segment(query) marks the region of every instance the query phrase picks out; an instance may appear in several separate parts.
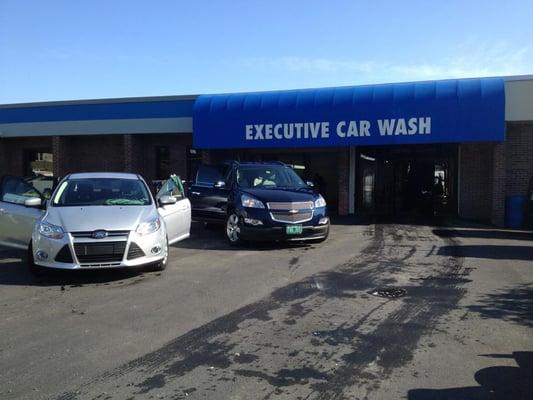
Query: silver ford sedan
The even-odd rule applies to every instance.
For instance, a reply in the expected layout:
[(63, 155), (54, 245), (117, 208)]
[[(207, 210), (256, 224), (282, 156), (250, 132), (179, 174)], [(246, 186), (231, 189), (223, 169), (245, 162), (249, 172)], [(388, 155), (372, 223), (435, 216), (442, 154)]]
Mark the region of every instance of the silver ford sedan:
[(139, 175), (124, 173), (75, 173), (67, 176), (59, 183), (48, 200), (25, 180), (8, 176), (2, 179), (0, 187), (0, 245), (28, 250), (28, 264), (32, 272), (39, 273), (48, 268), (65, 269), (93, 269), (131, 267), (149, 265), (160, 270), (166, 268), (169, 245), (189, 237), (191, 218), (191, 205), (184, 193), (182, 184), (178, 177), (172, 176), (164, 183), (154, 199), (145, 182)]

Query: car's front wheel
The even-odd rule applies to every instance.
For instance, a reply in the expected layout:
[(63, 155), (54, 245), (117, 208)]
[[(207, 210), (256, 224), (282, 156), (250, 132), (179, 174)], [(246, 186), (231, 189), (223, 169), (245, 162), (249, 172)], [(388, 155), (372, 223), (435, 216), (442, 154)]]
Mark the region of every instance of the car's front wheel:
[(226, 221), (225, 230), (227, 238), (230, 244), (236, 246), (242, 244), (243, 242), (241, 238), (240, 227), (240, 223), (238, 215), (233, 212), (228, 215)]

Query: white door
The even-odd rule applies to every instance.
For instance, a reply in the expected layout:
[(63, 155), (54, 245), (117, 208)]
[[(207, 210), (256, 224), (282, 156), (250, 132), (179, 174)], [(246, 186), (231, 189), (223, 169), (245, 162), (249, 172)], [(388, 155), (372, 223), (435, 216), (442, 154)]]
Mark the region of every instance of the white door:
[(40, 208), (26, 207), (23, 202), (30, 198), (40, 198), (44, 202), (43, 196), (31, 185), (19, 178), (6, 176), (2, 180), (0, 186), (0, 244), (17, 248), (26, 249), (30, 241), (35, 223), (44, 214), (44, 209)]
[[(158, 203), (158, 211), (165, 224), (169, 243), (172, 244), (189, 237), (190, 233), (191, 217), (191, 205), (189, 199), (186, 198), (181, 181), (178, 177), (173, 175), (170, 179), (165, 182), (157, 194), (155, 199)], [(177, 199), (175, 204), (159, 205), (159, 199), (163, 196), (169, 196)]]

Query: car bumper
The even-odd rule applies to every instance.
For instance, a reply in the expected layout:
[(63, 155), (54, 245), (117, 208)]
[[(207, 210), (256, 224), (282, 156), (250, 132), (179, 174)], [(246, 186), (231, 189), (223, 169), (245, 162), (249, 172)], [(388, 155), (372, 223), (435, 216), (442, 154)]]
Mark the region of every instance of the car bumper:
[(245, 225), (241, 227), (240, 232), (241, 238), (244, 240), (257, 241), (294, 241), (317, 240), (324, 239), (329, 235), (329, 223), (322, 225), (318, 225), (302, 226), (302, 233), (297, 235), (288, 235), (286, 232), (286, 226), (260, 227), (249, 226)]
[[(133, 231), (126, 236), (118, 238), (109, 238), (97, 240), (86, 238), (76, 238), (68, 233), (60, 240), (45, 238), (35, 231), (32, 237), (32, 251), (34, 263), (41, 267), (68, 270), (111, 269), (137, 267), (160, 263), (167, 253), (166, 234), (162, 228), (153, 234), (141, 236)], [(94, 257), (94, 259), (83, 259), (78, 249), (87, 245), (107, 246), (120, 241), (120, 248), (124, 249), (121, 256), (117, 255), (111, 259), (110, 257)], [(72, 259), (58, 261), (60, 251), (66, 252), (65, 245)], [(138, 248), (136, 254), (132, 252), (134, 243)], [(43, 260), (40, 252), (44, 252), (48, 257)], [(155, 254), (151, 250), (160, 247), (160, 251)]]

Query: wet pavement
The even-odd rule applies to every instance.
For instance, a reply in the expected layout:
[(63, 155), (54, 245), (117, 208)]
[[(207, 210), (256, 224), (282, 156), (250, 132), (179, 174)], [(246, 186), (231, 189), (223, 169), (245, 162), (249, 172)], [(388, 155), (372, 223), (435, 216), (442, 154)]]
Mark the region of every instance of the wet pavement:
[(358, 225), (336, 224), (327, 243), (311, 245), (265, 245), (233, 249), (226, 245), (219, 231), (195, 227), (192, 238), (173, 247), (171, 264), (166, 272), (122, 272), (60, 275), (36, 281), (25, 272), (15, 253), (5, 251), (0, 266), (0, 306), (2, 310), (0, 349), (0, 397), (5, 398), (108, 399), (487, 399), (525, 399), (533, 393), (533, 307), (533, 233), (509, 232), (481, 226), (440, 226), (399, 223)]

